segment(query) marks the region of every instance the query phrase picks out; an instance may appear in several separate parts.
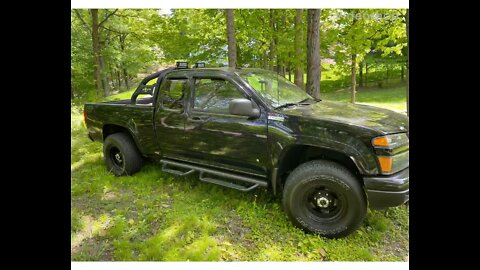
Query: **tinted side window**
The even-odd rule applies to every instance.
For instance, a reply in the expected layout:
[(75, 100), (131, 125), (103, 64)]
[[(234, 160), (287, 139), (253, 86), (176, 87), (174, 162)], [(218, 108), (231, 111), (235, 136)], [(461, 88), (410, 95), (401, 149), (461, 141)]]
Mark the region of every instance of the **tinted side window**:
[(162, 83), (161, 91), (160, 91), (163, 107), (171, 109), (183, 109), (183, 101), (185, 96), (185, 92), (187, 83), (187, 79), (166, 79), (164, 83)]
[(222, 113), (229, 114), (229, 103), (231, 99), (240, 98), (244, 98), (243, 94), (231, 83), (225, 80), (221, 79), (210, 79), (203, 78), (195, 80), (195, 93), (194, 108), (198, 110), (217, 113)]

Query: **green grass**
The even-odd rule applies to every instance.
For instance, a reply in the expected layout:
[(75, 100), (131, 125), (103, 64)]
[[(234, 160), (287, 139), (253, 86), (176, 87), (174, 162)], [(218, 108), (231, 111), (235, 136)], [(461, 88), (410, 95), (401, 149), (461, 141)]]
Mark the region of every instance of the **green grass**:
[[(390, 88), (362, 88), (357, 91), (356, 96), (356, 103), (363, 104), (380, 107), (392, 110), (401, 112), (406, 111), (406, 86), (401, 84)], [(321, 93), (321, 98), (328, 100), (333, 100), (345, 102), (350, 102), (351, 98), (351, 90), (339, 90), (327, 93)]]
[[(387, 211), (369, 211), (362, 227), (351, 235), (343, 239), (329, 240), (319, 236), (305, 233), (292, 225), (281, 208), (280, 200), (261, 188), (248, 194), (201, 182), (195, 177), (178, 177), (162, 172), (157, 164), (148, 161), (140, 172), (133, 176), (115, 177), (107, 171), (103, 160), (101, 143), (90, 142), (86, 135), (81, 108), (71, 107), (71, 257), (72, 261), (97, 261), (192, 261), (408, 261), (408, 242), (409, 210), (408, 206), (392, 208)], [(359, 101), (394, 109), (402, 109), (404, 105), (403, 87), (384, 89), (360, 90), (358, 94)], [(349, 92), (341, 91), (323, 95), (322, 98), (349, 101)], [(132, 91), (109, 97), (110, 100), (129, 98)]]
[[(341, 89), (350, 88), (351, 84), (351, 75), (338, 70), (338, 68), (331, 64), (322, 64), (321, 69), (321, 93), (329, 93)], [(364, 74), (363, 79), (364, 86), (373, 87), (378, 87), (381, 89), (386, 89), (394, 87), (405, 82), (401, 82), (400, 73), (400, 69), (390, 70), (389, 80), (386, 80), (386, 74), (385, 70), (380, 69), (370, 66), (368, 75)], [(357, 71), (356, 81), (360, 84), (360, 76)], [(304, 72), (304, 82), (306, 85), (307, 79), (307, 74)], [(290, 81), (294, 82), (295, 77), (293, 73), (291, 75)], [(288, 79), (288, 74), (286, 74), (286, 78)]]
[(104, 99), (106, 101), (121, 100), (130, 99), (133, 93), (136, 89), (136, 86), (135, 88), (115, 95), (112, 95)]

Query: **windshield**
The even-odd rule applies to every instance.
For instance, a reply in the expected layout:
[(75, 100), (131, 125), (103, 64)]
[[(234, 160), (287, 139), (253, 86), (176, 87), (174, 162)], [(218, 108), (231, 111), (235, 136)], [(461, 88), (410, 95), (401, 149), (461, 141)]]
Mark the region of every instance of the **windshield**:
[(239, 75), (248, 82), (261, 96), (268, 103), (275, 108), (287, 104), (294, 103), (298, 103), (307, 99), (312, 99), (312, 97), (303, 90), (280, 75), (272, 71), (260, 70), (256, 70), (252, 71), (248, 71)]

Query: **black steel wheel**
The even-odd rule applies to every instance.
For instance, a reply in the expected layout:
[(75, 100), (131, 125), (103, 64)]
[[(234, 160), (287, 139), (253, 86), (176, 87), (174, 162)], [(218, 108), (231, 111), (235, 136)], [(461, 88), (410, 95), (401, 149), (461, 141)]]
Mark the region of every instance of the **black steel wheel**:
[(119, 149), (116, 147), (114, 146), (110, 148), (110, 152), (109, 156), (112, 160), (113, 164), (118, 167), (121, 168), (123, 167), (123, 155)]
[(284, 209), (291, 220), (296, 226), (308, 232), (316, 233), (329, 238), (337, 238), (346, 236), (356, 230), (362, 223), (365, 217), (367, 207), (366, 200), (366, 196), (361, 185), (354, 175), (344, 167), (339, 164), (329, 161), (319, 160), (315, 160), (303, 164), (296, 168), (287, 178), (283, 194), (283, 205)]
[(110, 135), (105, 139), (103, 148), (104, 152), (104, 159), (106, 163), (108, 169), (112, 172), (117, 176), (126, 175), (131, 175), (137, 172), (141, 169), (142, 163), (142, 157), (136, 146), (134, 142), (128, 134), (122, 133), (117, 133)]

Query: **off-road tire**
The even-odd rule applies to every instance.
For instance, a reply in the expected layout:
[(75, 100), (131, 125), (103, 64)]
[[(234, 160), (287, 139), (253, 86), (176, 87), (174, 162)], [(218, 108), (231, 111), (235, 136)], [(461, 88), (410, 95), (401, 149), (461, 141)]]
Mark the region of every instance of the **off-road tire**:
[(353, 173), (338, 163), (324, 160), (314, 160), (302, 164), (292, 171), (286, 180), (284, 188), (282, 201), (283, 207), (293, 224), (298, 227), (308, 232), (316, 233), (329, 238), (338, 238), (346, 236), (360, 227), (366, 215), (367, 207), (366, 196), (361, 184)]
[(135, 143), (129, 135), (125, 133), (116, 133), (108, 136), (105, 140), (103, 146), (104, 159), (108, 169), (110, 171), (117, 176), (128, 175), (132, 175), (137, 172), (141, 169), (143, 160), (141, 155)]

